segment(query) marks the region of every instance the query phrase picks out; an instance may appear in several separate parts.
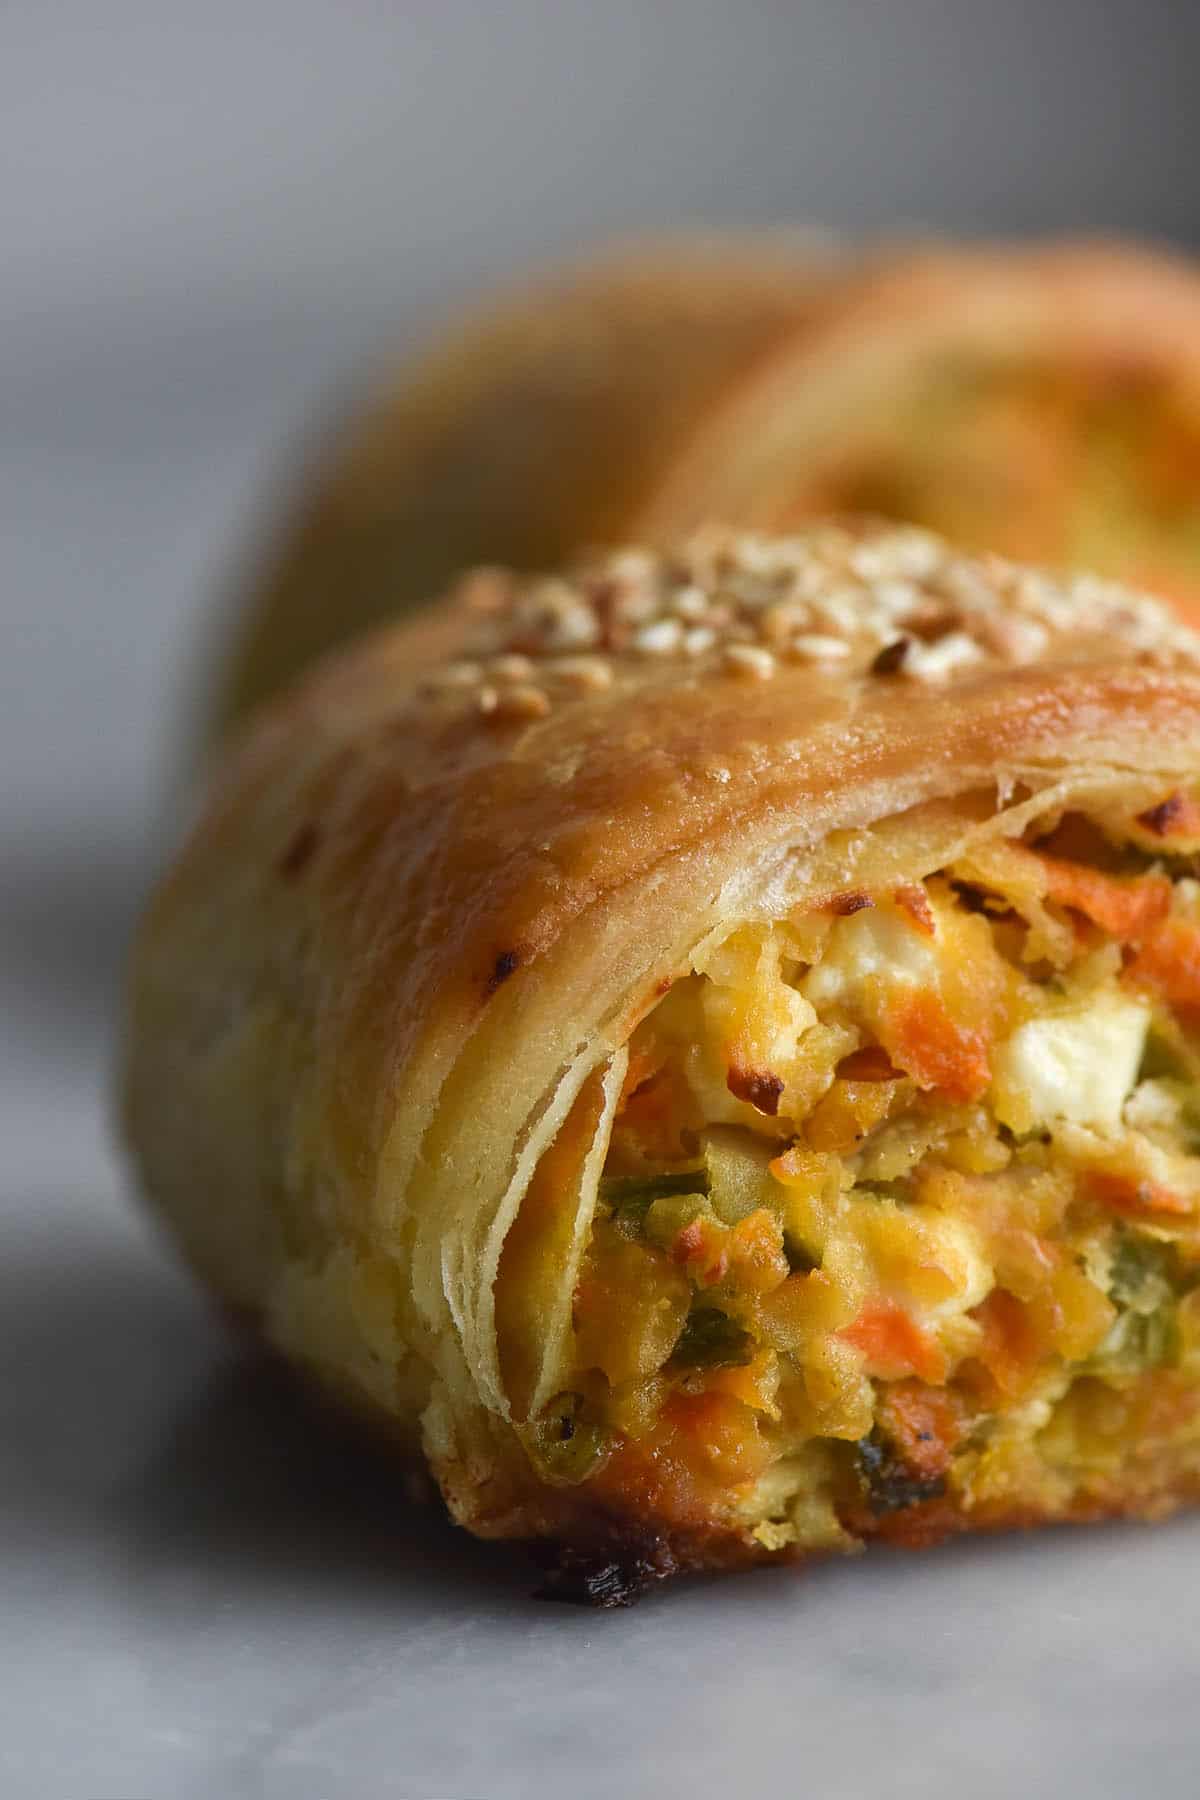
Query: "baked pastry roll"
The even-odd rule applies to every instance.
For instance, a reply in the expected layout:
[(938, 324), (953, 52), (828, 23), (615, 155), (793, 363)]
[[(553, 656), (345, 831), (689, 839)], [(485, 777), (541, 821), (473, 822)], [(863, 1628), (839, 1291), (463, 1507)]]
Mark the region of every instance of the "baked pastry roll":
[(427, 1461), (455, 1518), (484, 1537), (543, 1539), (595, 1598), (623, 1598), (654, 1574), (854, 1549), (875, 1536), (917, 1545), (965, 1528), (1167, 1511), (1200, 1481), (1200, 643), (1157, 604), (1087, 577), (1065, 585), (994, 559), (974, 561), (920, 531), (820, 527), (786, 540), (709, 531), (670, 555), (626, 551), (532, 583), (489, 572), (466, 581), (447, 610), (388, 630), (329, 663), (257, 720), (218, 769), (204, 813), (150, 907), (133, 957), (124, 1084), (126, 1130), (147, 1196), (201, 1277), (270, 1344)]
[(533, 279), (508, 296), (490, 299), (431, 348), (386, 378), (364, 415), (347, 424), (236, 606), (240, 615), (216, 704), (216, 727), (283, 685), (325, 650), (436, 596), (465, 565), (496, 561), (535, 571), (555, 566), (583, 545), (625, 541), (633, 512), (707, 410), (765, 354), (800, 328), (829, 297), (839, 260), (830, 241), (812, 233), (778, 231), (655, 240)]
[(935, 529), (964, 546), (1060, 567), (1091, 569), (1154, 590), (1200, 616), (1200, 275), (1185, 259), (1130, 246), (1070, 243), (1021, 248), (931, 249), (882, 263), (844, 293), (826, 318), (768, 359), (701, 420), (690, 449), (668, 464), (635, 529), (662, 542), (716, 516), (757, 529), (786, 530), (805, 520), (841, 511), (873, 513)]

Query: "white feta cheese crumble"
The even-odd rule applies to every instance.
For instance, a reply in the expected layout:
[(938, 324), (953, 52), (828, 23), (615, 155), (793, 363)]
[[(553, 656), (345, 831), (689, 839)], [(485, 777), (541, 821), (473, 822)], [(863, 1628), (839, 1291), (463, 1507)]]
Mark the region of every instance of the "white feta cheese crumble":
[(869, 907), (837, 922), (821, 961), (811, 969), (801, 984), (803, 995), (819, 1008), (838, 1002), (848, 1002), (861, 993), (864, 983), (874, 977), (885, 977), (890, 984), (936, 986), (937, 955), (929, 940), (921, 935), (910, 922), (889, 911)]
[(1077, 1006), (1022, 1024), (996, 1052), (993, 1064), (993, 1102), (997, 1120), (1019, 1132), (1066, 1122), (1089, 1127), (1106, 1136), (1120, 1130), (1124, 1104), (1136, 1080), (1149, 1021), (1149, 1008), (1123, 994), (1107, 991), (1090, 995)]

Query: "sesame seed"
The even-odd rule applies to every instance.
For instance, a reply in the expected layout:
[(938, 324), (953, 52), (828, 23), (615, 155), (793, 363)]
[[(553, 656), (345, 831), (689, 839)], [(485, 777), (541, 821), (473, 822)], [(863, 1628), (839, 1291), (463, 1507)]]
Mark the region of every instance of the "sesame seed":
[(921, 683), (939, 683), (983, 662), (1012, 667), (1026, 666), (1063, 638), (1159, 666), (1200, 665), (1200, 637), (1178, 623), (1161, 603), (1094, 576), (1059, 578), (991, 556), (970, 556), (917, 529), (837, 525), (813, 526), (779, 538), (709, 526), (664, 556), (640, 549), (593, 555), (566, 574), (526, 580), (498, 569), (478, 569), (461, 579), (455, 594), (477, 617), (466, 652), (419, 676), (419, 693), (496, 720), (532, 720), (551, 711), (550, 688), (558, 703), (609, 688), (623, 674), (636, 685), (638, 663), (651, 659), (694, 687), (708, 677), (704, 656), (730, 674), (761, 681), (776, 673), (779, 661), (873, 672)]
[(703, 654), (714, 647), (717, 640), (716, 630), (708, 626), (696, 626), (687, 631), (683, 638), (683, 651), (690, 657), (695, 657)]
[(918, 681), (934, 681), (943, 679), (956, 669), (981, 660), (984, 654), (978, 643), (963, 631), (949, 633), (934, 643), (928, 645), (909, 640), (909, 649), (900, 666), (905, 676)]
[(612, 686), (613, 674), (611, 665), (602, 658), (594, 656), (561, 657), (547, 665), (547, 672), (555, 674), (570, 685), (583, 691), (601, 691)]
[(848, 659), (851, 653), (849, 644), (843, 639), (821, 634), (801, 634), (791, 639), (785, 647), (785, 652), (791, 659), (803, 662), (822, 661), (839, 661)]
[(633, 637), (633, 648), (644, 656), (670, 656), (680, 648), (683, 636), (683, 629), (679, 620), (674, 618), (662, 618), (642, 627)]
[(770, 679), (776, 672), (776, 660), (770, 651), (758, 645), (752, 644), (733, 643), (726, 646), (724, 653), (725, 666), (732, 672), (738, 675), (758, 680)]
[(508, 653), (495, 657), (488, 665), (488, 675), (494, 680), (504, 682), (528, 682), (535, 674), (535, 665), (527, 655)]
[(760, 634), (772, 648), (780, 648), (811, 621), (811, 608), (804, 599), (795, 598), (774, 603), (763, 613), (760, 623)]
[(549, 697), (540, 687), (529, 685), (521, 685), (507, 689), (498, 695), (495, 706), (489, 709), (489, 716), (500, 722), (516, 722), (534, 720), (547, 716), (551, 709)]
[(694, 584), (689, 584), (675, 593), (670, 603), (672, 612), (682, 619), (694, 622), (704, 619), (709, 607), (709, 598), (701, 588)]

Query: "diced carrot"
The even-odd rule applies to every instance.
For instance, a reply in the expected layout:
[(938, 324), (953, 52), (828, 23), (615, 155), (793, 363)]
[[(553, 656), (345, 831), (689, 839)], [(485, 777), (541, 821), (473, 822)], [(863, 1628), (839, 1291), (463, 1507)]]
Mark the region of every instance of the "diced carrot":
[(780, 1373), (778, 1358), (775, 1352), (768, 1347), (760, 1350), (749, 1364), (743, 1366), (717, 1369), (707, 1375), (705, 1386), (707, 1392), (728, 1395), (757, 1411), (774, 1413)]
[(884, 1300), (865, 1306), (855, 1320), (837, 1333), (838, 1337), (862, 1351), (866, 1357), (869, 1373), (886, 1380), (896, 1380), (914, 1374), (926, 1382), (941, 1383), (949, 1370), (945, 1354), (934, 1338), (921, 1330), (906, 1311), (894, 1302)]
[(890, 1386), (885, 1391), (878, 1411), (881, 1425), (898, 1450), (906, 1466), (919, 1475), (932, 1478), (943, 1474), (949, 1466), (963, 1429), (958, 1401), (949, 1391), (914, 1380), (906, 1380)]
[(965, 1027), (952, 1017), (940, 995), (932, 989), (920, 989), (895, 997), (881, 1032), (892, 1060), (923, 1087), (942, 1090), (952, 1101), (976, 1100), (987, 1088), (991, 1080), (987, 1031), (980, 1026)]
[(793, 1145), (769, 1162), (768, 1169), (773, 1178), (785, 1187), (810, 1187), (824, 1178), (827, 1160), (797, 1143)]
[(971, 1314), (983, 1328), (983, 1340), (977, 1356), (1002, 1392), (1011, 1395), (1018, 1394), (1026, 1385), (1043, 1356), (1043, 1345), (1028, 1307), (1004, 1288), (995, 1288)]
[(1088, 1178), (1088, 1191), (1102, 1204), (1125, 1215), (1140, 1216), (1157, 1213), (1173, 1215), (1186, 1215), (1194, 1211), (1194, 1203), (1160, 1184), (1130, 1176), (1104, 1171), (1094, 1171)]
[(758, 1478), (771, 1460), (772, 1448), (759, 1432), (754, 1411), (732, 1396), (715, 1392), (692, 1395), (677, 1391), (668, 1401), (662, 1417), (674, 1433), (686, 1461), (696, 1473), (732, 1486)]
[(1165, 876), (1118, 877), (1084, 865), (1035, 852), (1045, 874), (1047, 898), (1080, 913), (1120, 942), (1138, 939), (1167, 916), (1171, 899), (1171, 884)]
[(1178, 919), (1163, 919), (1142, 943), (1125, 971), (1125, 979), (1132, 984), (1148, 988), (1161, 995), (1173, 1007), (1183, 1012), (1200, 1012), (1200, 926)]
[(729, 1230), (717, 1220), (698, 1216), (678, 1231), (672, 1242), (670, 1254), (673, 1262), (683, 1267), (691, 1278), (702, 1286), (712, 1286), (724, 1279), (729, 1267)]
[(739, 1290), (765, 1294), (778, 1287), (789, 1275), (789, 1265), (784, 1251), (782, 1227), (774, 1214), (768, 1208), (758, 1208), (740, 1221), (729, 1234), (728, 1251), (730, 1271)]
[(936, 924), (926, 890), (919, 884), (899, 886), (894, 890), (893, 897), (896, 903), (908, 916), (918, 930), (924, 935), (931, 938), (936, 934)]

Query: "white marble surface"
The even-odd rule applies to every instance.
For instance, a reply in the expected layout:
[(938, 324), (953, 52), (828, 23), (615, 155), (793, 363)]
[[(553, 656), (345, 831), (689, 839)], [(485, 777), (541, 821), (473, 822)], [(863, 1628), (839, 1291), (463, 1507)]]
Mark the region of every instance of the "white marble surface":
[(0, 1794), (9, 1800), (513, 1800), (540, 1793), (604, 1800), (671, 1793), (709, 1800), (760, 1790), (822, 1796), (1194, 1796), (1200, 1743), (1195, 1575), (1200, 1523), (1054, 1536), (681, 1588), (609, 1617), (533, 1602), (526, 1568), (402, 1507), (385, 1476), (244, 1368), (130, 1204), (106, 1120), (116, 969), (157, 830), (171, 818), (181, 742), (220, 586), (282, 445), (392, 319), (402, 331), (482, 274), (601, 231), (688, 218), (822, 217), (864, 227), (915, 216), (999, 229), (1109, 223), (1189, 231), (1194, 113), (1178, 86), (1200, 46), (1200, 13), (1160, 0), (1067, 1), (751, 8), (724, 0), (363, 4), (355, 0), (208, 0), (204, 3), (0, 7), (0, 1285)]

